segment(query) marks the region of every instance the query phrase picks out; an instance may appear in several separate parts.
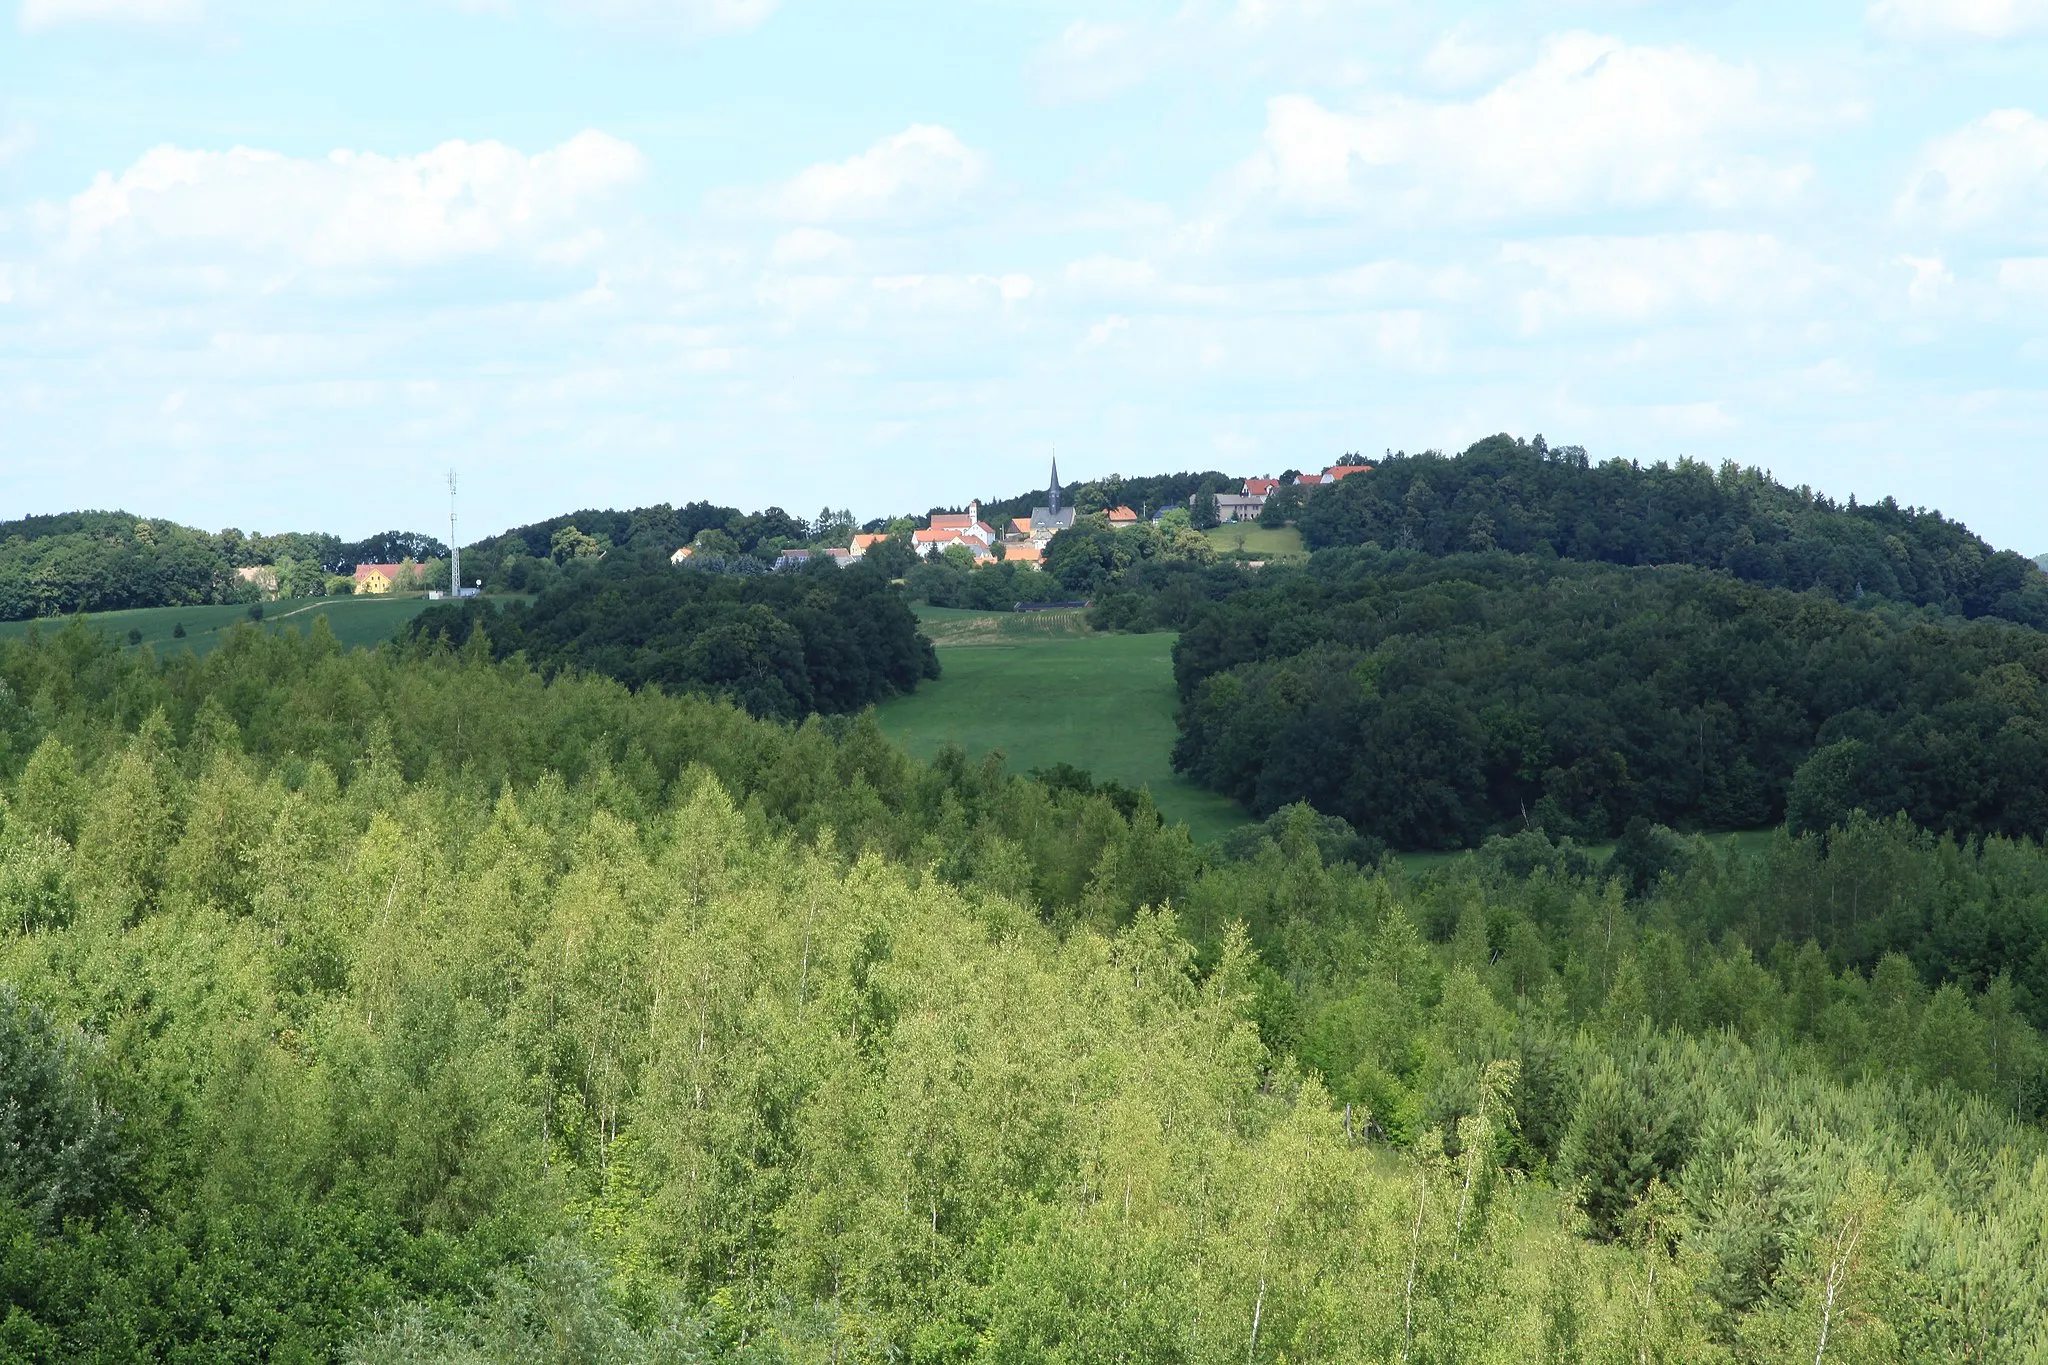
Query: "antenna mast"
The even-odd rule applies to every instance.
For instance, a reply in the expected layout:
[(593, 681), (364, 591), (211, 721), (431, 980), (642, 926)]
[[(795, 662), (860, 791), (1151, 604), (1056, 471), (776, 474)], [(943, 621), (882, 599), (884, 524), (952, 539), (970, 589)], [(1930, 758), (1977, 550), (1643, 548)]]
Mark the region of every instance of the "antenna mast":
[(452, 467), (447, 474), (450, 497), (450, 599), (460, 600), (461, 595), (460, 554), (456, 528), (457, 523), (456, 510), (457, 473)]

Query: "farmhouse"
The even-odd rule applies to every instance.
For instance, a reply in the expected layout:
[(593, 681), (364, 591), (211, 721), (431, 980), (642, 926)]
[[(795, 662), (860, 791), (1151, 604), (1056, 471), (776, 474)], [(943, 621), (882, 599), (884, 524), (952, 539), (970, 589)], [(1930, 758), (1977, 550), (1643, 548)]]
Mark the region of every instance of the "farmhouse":
[(354, 570), (355, 591), (359, 594), (379, 595), (391, 592), (399, 583), (402, 568), (401, 564), (358, 564)]
[(268, 565), (240, 567), (236, 571), (238, 578), (243, 582), (254, 586), (267, 597), (276, 598), (278, 591), (278, 579), (276, 567)]
[(694, 556), (694, 547), (686, 545), (676, 549), (669, 558), (672, 565), (682, 565)]
[(932, 516), (927, 527), (913, 532), (913, 546), (920, 555), (929, 557), (938, 555), (957, 545), (969, 550), (977, 560), (991, 558), (996, 535), (995, 530), (980, 519), (980, 503), (972, 501), (966, 513), (940, 513)]

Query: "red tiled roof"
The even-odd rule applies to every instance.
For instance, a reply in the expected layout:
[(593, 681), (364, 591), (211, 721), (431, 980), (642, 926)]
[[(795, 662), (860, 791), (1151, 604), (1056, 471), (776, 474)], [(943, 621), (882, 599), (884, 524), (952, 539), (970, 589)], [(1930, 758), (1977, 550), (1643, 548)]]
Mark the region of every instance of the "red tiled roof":
[(888, 538), (886, 533), (864, 533), (853, 536), (851, 548), (855, 550), (864, 550)]
[(1243, 496), (1269, 496), (1279, 485), (1279, 480), (1271, 478), (1253, 478), (1245, 481)]
[(964, 529), (972, 524), (972, 519), (968, 513), (958, 514), (933, 514), (929, 520), (929, 529), (939, 529), (943, 528)]
[(1108, 510), (1107, 516), (1112, 523), (1123, 522), (1137, 522), (1138, 514), (1127, 506), (1119, 506)]
[(1325, 469), (1322, 480), (1326, 483), (1335, 483), (1351, 475), (1363, 472), (1367, 472), (1373, 467), (1369, 465), (1361, 466), (1335, 466)]
[(400, 571), (401, 565), (395, 564), (358, 564), (354, 571), (355, 581), (361, 582), (373, 572), (382, 572), (386, 578), (395, 578)]

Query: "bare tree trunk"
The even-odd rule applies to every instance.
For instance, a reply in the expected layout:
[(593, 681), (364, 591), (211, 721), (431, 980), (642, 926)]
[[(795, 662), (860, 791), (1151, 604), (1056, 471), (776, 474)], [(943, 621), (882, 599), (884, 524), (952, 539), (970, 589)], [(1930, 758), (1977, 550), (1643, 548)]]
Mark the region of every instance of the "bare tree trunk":
[(1408, 1268), (1404, 1298), (1404, 1338), (1401, 1356), (1403, 1365), (1408, 1361), (1412, 1347), (1413, 1331), (1413, 1294), (1419, 1259), (1420, 1235), (1426, 1201), (1426, 1173), (1418, 1175), (1418, 1203), (1412, 1238), (1410, 1263)]
[(1834, 1254), (1830, 1264), (1824, 1297), (1822, 1325), (1814, 1359), (1816, 1365), (1820, 1365), (1830, 1335), (1832, 1312), (1838, 1292), (1846, 1280), (1850, 1263), (1862, 1230), (1853, 1214), (1838, 1234)]

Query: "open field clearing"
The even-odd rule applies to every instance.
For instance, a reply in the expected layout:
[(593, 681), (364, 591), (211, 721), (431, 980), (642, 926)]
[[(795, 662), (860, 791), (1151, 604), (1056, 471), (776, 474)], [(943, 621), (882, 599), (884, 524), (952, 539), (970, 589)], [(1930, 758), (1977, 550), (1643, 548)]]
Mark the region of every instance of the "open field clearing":
[(1307, 553), (1300, 531), (1292, 526), (1276, 529), (1265, 528), (1252, 523), (1229, 523), (1207, 530), (1204, 534), (1219, 553), (1229, 554), (1241, 550), (1274, 558), (1304, 557)]
[[(264, 604), (265, 616), (261, 623), (252, 623), (245, 605), (220, 605), (149, 608), (87, 615), (86, 622), (125, 644), (132, 629), (141, 635), (136, 647), (149, 646), (160, 655), (174, 655), (187, 648), (202, 656), (214, 650), (237, 624), (257, 624), (268, 631), (283, 628), (308, 629), (316, 618), (325, 614), (335, 635), (344, 645), (369, 647), (388, 639), (429, 604), (423, 596), (366, 596), (287, 600)], [(62, 629), (70, 618), (0, 623), (0, 639), (22, 638), (33, 628), (46, 633)], [(173, 633), (181, 624), (186, 634), (181, 638)]]
[(1168, 820), (1186, 821), (1198, 842), (1213, 839), (1249, 818), (1235, 803), (1193, 785), (1172, 772), (1169, 759), (1175, 737), (1171, 634), (1119, 635), (1089, 633), (1080, 612), (988, 613), (920, 607), (919, 617), (941, 651), (943, 677), (878, 708), (884, 731), (913, 754), (927, 758), (951, 741), (977, 757), (999, 749), (1016, 772), (1066, 762), (1102, 778), (1147, 788)]

